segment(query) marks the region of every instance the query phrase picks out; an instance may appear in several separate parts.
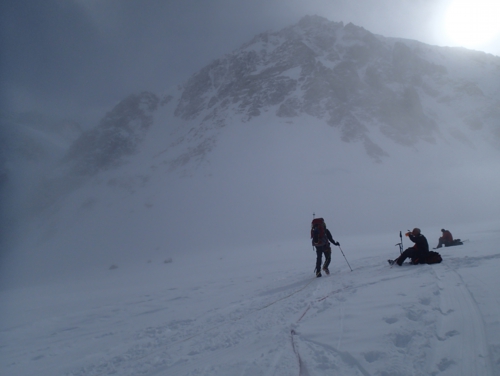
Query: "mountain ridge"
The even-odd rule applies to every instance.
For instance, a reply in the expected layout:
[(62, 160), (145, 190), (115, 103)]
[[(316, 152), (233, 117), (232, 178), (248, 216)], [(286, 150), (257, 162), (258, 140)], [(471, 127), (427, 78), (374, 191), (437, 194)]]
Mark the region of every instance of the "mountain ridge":
[(120, 260), (139, 253), (204, 250), (283, 238), (304, 238), (306, 248), (310, 213), (326, 217), (336, 233), (376, 232), (428, 223), (442, 228), (450, 223), (497, 218), (499, 182), (491, 172), (498, 163), (500, 110), (500, 58), (474, 52), (425, 45), (419, 42), (384, 38), (352, 24), (335, 23), (314, 15), (278, 32), (261, 33), (240, 48), (208, 64), (183, 85), (160, 94), (144, 92), (127, 97), (105, 115), (100, 123), (75, 141), (59, 164), (38, 183), (35, 196), (28, 198), (16, 221), (27, 228), (18, 243), (19, 265), (31, 259), (27, 274), (37, 270), (39, 264), (54, 270), (47, 260), (57, 256), (73, 264), (90, 264), (102, 258)]
[[(261, 33), (240, 47), (204, 67), (174, 92), (133, 94), (119, 103), (101, 120), (101, 124), (86, 132), (68, 150), (65, 160), (82, 174), (92, 174), (118, 163), (120, 159), (136, 152), (152, 127), (151, 122), (183, 123), (186, 127), (173, 126), (169, 144), (178, 154), (168, 153), (168, 145), (157, 152), (171, 154), (171, 170), (183, 168), (192, 160), (209, 159), (210, 152), (216, 147), (218, 136), (228, 124), (245, 123), (265, 112), (273, 111), (279, 121), (292, 121), (305, 114), (321, 120), (339, 131), (340, 138), (347, 143), (362, 143), (366, 153), (373, 161), (382, 162), (392, 154), (387, 146), (382, 146), (374, 135), (379, 132), (394, 143), (414, 147), (421, 142), (437, 144), (444, 138), (473, 147), (479, 137), (500, 151), (500, 87), (500, 58), (483, 53), (453, 48), (430, 46), (417, 41), (379, 36), (351, 23), (333, 22), (319, 16), (305, 16), (296, 24), (275, 32)], [(137, 116), (136, 100), (145, 100), (155, 104), (148, 111), (148, 126), (142, 127), (141, 135), (130, 131)], [(129, 144), (127, 152), (105, 156), (107, 144)], [(154, 115), (167, 104), (175, 105), (169, 116)], [(110, 163), (100, 163), (108, 158)]]
[[(436, 135), (446, 120), (435, 115), (437, 102), (448, 111), (460, 113), (452, 122), (460, 125), (451, 133), (463, 139), (469, 130), (487, 128), (486, 137), (493, 136), (491, 141), (497, 149), (500, 144), (495, 125), (500, 122), (500, 114), (498, 109), (500, 81), (495, 73), (500, 69), (500, 58), (474, 53), (473, 60), (481, 58), (483, 81), (472, 82), (467, 75), (452, 77), (448, 72), (453, 69), (433, 61), (453, 58), (445, 56), (449, 49), (429, 46), (415, 41), (407, 42), (413, 49), (398, 39), (389, 39), (374, 35), (363, 29), (350, 24), (343, 26), (317, 16), (304, 18), (297, 24), (279, 32), (261, 34), (241, 48), (210, 64), (191, 77), (184, 86), (174, 114), (186, 120), (193, 120), (203, 112), (201, 124), (209, 122), (223, 128), (226, 114), (232, 109), (244, 122), (277, 105), (276, 116), (292, 119), (302, 112), (324, 120), (330, 125), (340, 129), (342, 139), (347, 142), (364, 142), (368, 155), (380, 162), (388, 153), (377, 146), (370, 138), (370, 129), (377, 127), (393, 141), (411, 146), (420, 141), (435, 142)], [(317, 31), (322, 26), (334, 34), (323, 34)], [(460, 55), (462, 51), (452, 50), (454, 55)], [(283, 35), (293, 35), (283, 41)], [(489, 63), (490, 71), (483, 71)]]

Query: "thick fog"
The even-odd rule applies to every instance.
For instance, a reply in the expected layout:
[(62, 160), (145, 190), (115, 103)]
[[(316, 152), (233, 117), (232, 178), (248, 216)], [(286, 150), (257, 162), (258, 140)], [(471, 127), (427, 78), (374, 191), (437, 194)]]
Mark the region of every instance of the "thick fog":
[[(309, 250), (309, 227), (313, 214), (324, 217), (334, 237), (342, 243), (343, 236), (394, 232), (396, 244), (398, 231), (420, 226), (429, 238), (438, 237), (439, 229), (461, 223), (493, 220), (500, 213), (498, 152), (479, 136), (472, 146), (464, 143), (421, 143), (411, 148), (379, 140), (389, 153), (380, 164), (367, 156), (361, 142), (342, 142), (339, 130), (311, 117), (302, 117), (285, 122), (266, 115), (244, 122), (235, 118), (211, 140), (209, 156), (193, 157), (188, 164), (172, 169), (165, 151), (173, 140), (168, 138), (180, 128), (193, 126), (187, 122), (163, 120), (160, 112), (140, 150), (120, 165), (84, 179), (70, 175), (61, 160), (81, 131), (94, 128), (112, 107), (132, 93), (148, 90), (159, 93), (186, 82), (190, 76), (217, 58), (236, 49), (260, 32), (279, 29), (294, 23), (307, 14), (319, 14), (335, 22), (352, 22), (374, 33), (390, 37), (410, 38), (437, 45), (463, 45), (444, 35), (443, 24), (450, 1), (429, 2), (365, 1), (303, 1), (185, 1), (181, 2), (101, 1), (9, 1), (1, 2), (1, 126), (2, 240), (2, 285), (21, 281), (32, 282), (60, 274), (74, 275), (91, 267), (107, 268), (115, 264), (173, 258), (181, 252), (208, 252), (221, 247), (238, 249), (239, 245), (298, 240), (304, 242), (304, 251)], [(46, 128), (37, 130), (40, 121), (18, 116), (19, 112), (44, 113), (53, 118), (46, 124), (59, 124), (69, 132), (62, 138)], [(500, 55), (498, 36), (470, 47)]]
[[(265, 117), (248, 122), (231, 124), (220, 137), (209, 158), (198, 165), (192, 163), (184, 170), (171, 171), (161, 156), (164, 139), (149, 140), (142, 151), (121, 167), (101, 173), (75, 187), (66, 181), (55, 180), (55, 184), (43, 187), (35, 199), (46, 199), (51, 192), (51, 202), (42, 217), (21, 226), (23, 232), (16, 249), (17, 255), (11, 254), (5, 259), (10, 268), (3, 273), (4, 283), (27, 283), (83, 273), (90, 268), (99, 269), (130, 263), (163, 262), (184, 253), (209, 252), (230, 248), (239, 253), (247, 245), (286, 243), (290, 241), (302, 242), (305, 253), (310, 251), (309, 229), (313, 214), (324, 217), (335, 239), (351, 252), (357, 252), (342, 240), (358, 235), (369, 236), (394, 233), (394, 244), (387, 244), (389, 253), (398, 241), (398, 232), (420, 226), (431, 243), (437, 241), (442, 227), (453, 229), (454, 225), (487, 222), (495, 219), (500, 208), (497, 198), (500, 182), (494, 166), (499, 157), (493, 153), (480, 153), (469, 147), (422, 145), (413, 150), (400, 146), (391, 146), (391, 155), (382, 163), (376, 163), (367, 156), (359, 144), (341, 142), (337, 130), (313, 118), (296, 119), (293, 123), (272, 122)], [(234, 267), (244, 267), (244, 259), (253, 255), (241, 254), (242, 264)], [(165, 125), (155, 124), (156, 131)]]
[[(1, 50), (1, 102), (4, 109), (24, 111), (34, 109), (74, 117), (86, 126), (91, 126), (113, 105), (131, 93), (143, 90), (159, 91), (182, 83), (194, 73), (213, 60), (233, 50), (263, 31), (280, 29), (296, 22), (305, 15), (320, 15), (336, 22), (353, 23), (374, 33), (386, 36), (413, 39), (434, 45), (461, 46), (500, 55), (500, 31), (496, 20), (490, 20), (486, 15), (499, 13), (492, 1), (441, 0), (416, 2), (393, 0), (370, 1), (328, 0), (313, 0), (306, 3), (300, 0), (256, 1), (249, 2), (243, 1), (221, 0), (207, 2), (190, 0), (180, 2), (150, 1), (49, 0), (41, 2), (26, 0), (5, 0), (0, 4)], [(462, 25), (463, 30), (474, 29), (478, 36), (474, 41), (456, 39), (461, 34), (451, 35), (449, 23)], [(461, 3), (468, 3), (474, 5), (468, 21), (458, 17), (468, 11)]]

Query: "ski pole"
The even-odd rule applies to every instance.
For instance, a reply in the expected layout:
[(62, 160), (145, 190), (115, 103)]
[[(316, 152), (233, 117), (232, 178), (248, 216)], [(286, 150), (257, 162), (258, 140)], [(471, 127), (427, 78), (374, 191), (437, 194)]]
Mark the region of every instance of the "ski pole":
[(339, 244), (338, 246), (341, 251), (341, 252), (343, 255), (352, 273), (352, 271), (353, 271), (348, 261), (347, 260), (345, 255), (340, 246)]

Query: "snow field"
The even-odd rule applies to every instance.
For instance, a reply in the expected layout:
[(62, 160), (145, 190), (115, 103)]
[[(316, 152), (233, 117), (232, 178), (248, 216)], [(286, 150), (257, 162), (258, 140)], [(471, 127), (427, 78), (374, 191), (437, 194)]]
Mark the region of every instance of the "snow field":
[[(124, 265), (114, 270), (101, 270), (82, 278), (29, 287), (1, 291), (1, 339), (0, 367), (2, 375), (81, 376), (111, 375), (327, 375), (498, 375), (500, 360), (500, 327), (498, 317), (500, 294), (496, 288), (500, 254), (496, 253), (500, 232), (494, 228), (483, 232), (472, 230), (461, 238), (470, 238), (463, 246), (440, 249), (444, 262), (436, 265), (391, 267), (385, 262), (399, 253), (398, 247), (386, 244), (389, 237), (338, 238), (352, 268), (351, 272), (338, 248), (333, 247), (331, 275), (315, 279), (313, 273), (315, 254), (307, 242), (294, 242), (181, 254), (170, 263), (163, 263), (159, 257), (150, 263)], [(431, 247), (435, 242), (428, 236)]]

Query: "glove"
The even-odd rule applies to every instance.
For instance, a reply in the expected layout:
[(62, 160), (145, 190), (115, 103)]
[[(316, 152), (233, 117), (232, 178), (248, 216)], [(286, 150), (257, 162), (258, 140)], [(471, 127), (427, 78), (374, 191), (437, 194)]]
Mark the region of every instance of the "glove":
[(341, 243), (337, 242), (332, 243), (336, 246), (340, 246), (340, 244)]

